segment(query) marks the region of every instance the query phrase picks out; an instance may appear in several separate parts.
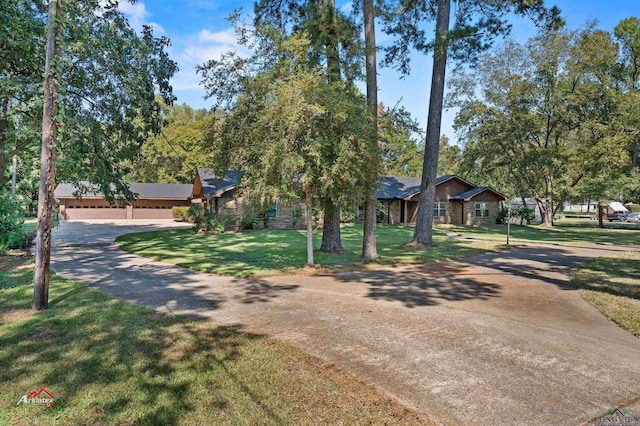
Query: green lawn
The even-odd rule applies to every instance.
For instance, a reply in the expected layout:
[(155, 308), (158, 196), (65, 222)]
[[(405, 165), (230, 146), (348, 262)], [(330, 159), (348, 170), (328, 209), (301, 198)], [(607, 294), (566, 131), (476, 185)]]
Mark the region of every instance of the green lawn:
[[(154, 259), (164, 261), (200, 271), (241, 277), (250, 276), (265, 276), (286, 273), (298, 273), (304, 271), (303, 267), (306, 261), (305, 231), (258, 231), (212, 235), (198, 235), (187, 229), (129, 234), (117, 238), (116, 242), (124, 250)], [(413, 227), (379, 226), (377, 234), (379, 264), (392, 265), (420, 263), (445, 259), (460, 258), (480, 253), (498, 246), (493, 243), (464, 242), (456, 241), (439, 233), (434, 233), (434, 241), (437, 247), (420, 250), (409, 250), (402, 247), (412, 239)], [(339, 254), (315, 253), (315, 262), (329, 269), (339, 269), (363, 266), (360, 260), (362, 237), (362, 226), (342, 226), (342, 240), (345, 253)], [(319, 248), (322, 234), (318, 230), (314, 235), (314, 247)]]
[(572, 271), (571, 275), (572, 281), (579, 289), (583, 297), (616, 323), (640, 337), (640, 252), (629, 252), (615, 257), (593, 259), (583, 263)]
[[(640, 229), (602, 229), (590, 227), (584, 227), (573, 224), (569, 226), (558, 225), (548, 229), (542, 226), (527, 226), (511, 225), (511, 242), (515, 244), (522, 243), (575, 244), (640, 244)], [(506, 235), (507, 229), (506, 225), (492, 225), (475, 227), (461, 226), (448, 226), (447, 228), (463, 236), (485, 241), (506, 242)]]
[[(92, 424), (111, 425), (134, 424), (183, 425), (254, 424), (418, 424), (422, 421), (416, 414), (350, 373), (273, 339), (241, 332), (236, 329), (170, 315), (159, 314), (149, 309), (110, 298), (104, 294), (53, 275), (50, 289), (50, 310), (38, 314), (30, 310), (33, 273), (31, 259), (14, 256), (0, 257), (0, 425), (44, 424), (49, 425)], [(45, 387), (55, 398), (53, 407), (32, 404), (16, 405), (21, 396)]]

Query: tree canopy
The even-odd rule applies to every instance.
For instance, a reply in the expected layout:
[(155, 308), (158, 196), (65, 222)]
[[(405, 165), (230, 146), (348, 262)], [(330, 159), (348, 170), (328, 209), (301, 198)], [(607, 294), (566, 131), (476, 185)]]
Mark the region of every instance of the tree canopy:
[[(323, 68), (308, 63), (309, 40), (303, 32), (289, 37), (270, 27), (256, 35), (273, 41), (271, 68), (262, 68), (264, 57), (262, 53), (246, 60), (229, 56), (221, 61), (212, 61), (201, 68), (207, 78), (229, 75), (231, 70), (246, 77), (229, 81), (237, 95), (225, 103), (227, 111), (208, 132), (213, 154), (215, 168), (221, 173), (232, 166), (243, 169), (243, 196), (263, 204), (275, 201), (287, 201), (314, 196), (330, 199), (336, 204), (363, 201), (367, 181), (377, 163), (367, 156), (367, 132), (373, 128), (363, 98), (350, 82), (328, 80)], [(208, 85), (223, 91), (227, 80), (208, 80)]]
[(616, 181), (629, 161), (628, 136), (617, 124), (627, 104), (622, 104), (616, 76), (618, 48), (611, 35), (591, 25), (580, 31), (557, 30), (544, 32), (522, 45), (510, 41), (494, 52), (481, 57), (473, 74), (463, 72), (451, 81), (455, 94), (452, 104), (462, 107), (456, 119), (456, 126), (464, 141), (465, 170), (477, 181), (485, 183), (489, 180), (513, 196), (534, 197), (541, 211), (546, 225), (552, 225), (553, 216), (562, 203), (586, 188), (607, 188), (606, 182)]

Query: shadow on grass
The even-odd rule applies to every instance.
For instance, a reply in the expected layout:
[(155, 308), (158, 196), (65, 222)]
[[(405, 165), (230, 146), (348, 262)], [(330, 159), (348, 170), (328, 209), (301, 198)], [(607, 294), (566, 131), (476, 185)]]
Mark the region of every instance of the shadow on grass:
[[(282, 423), (282, 419), (270, 408), (261, 403), (262, 397), (254, 392), (252, 383), (247, 383), (233, 370), (244, 348), (265, 337), (242, 332), (234, 327), (215, 327), (177, 317), (158, 314), (150, 310), (126, 303), (109, 300), (106, 296), (74, 284), (52, 297), (50, 309), (12, 325), (10, 331), (0, 334), (0, 385), (15, 392), (7, 399), (15, 405), (21, 395), (35, 389), (7, 385), (26, 381), (46, 387), (55, 397), (54, 407), (45, 410), (40, 407), (10, 407), (22, 419), (52, 420), (62, 418), (80, 422), (89, 417), (91, 423), (102, 421), (119, 423), (124, 421), (139, 424), (179, 424), (186, 414), (194, 410), (194, 405), (219, 409), (218, 414), (230, 405), (236, 406), (244, 400), (251, 401), (252, 409), (260, 412), (260, 416), (269, 422)], [(202, 388), (201, 374), (211, 378), (211, 386)], [(60, 289), (62, 279), (51, 284)]]
[(635, 259), (613, 258), (600, 258), (589, 261), (573, 271), (573, 278), (577, 286), (582, 289), (611, 294), (612, 295), (626, 297), (633, 299), (640, 300), (640, 262)]
[[(566, 225), (560, 225), (549, 228), (541, 226), (527, 226), (511, 225), (511, 238), (515, 240), (523, 240), (542, 243), (566, 243), (573, 244), (577, 243), (624, 244), (638, 244), (640, 240), (640, 233), (638, 228), (628, 227), (613, 229), (602, 229), (590, 227)], [(450, 228), (466, 237), (496, 239), (506, 238), (506, 227), (502, 225), (467, 227), (456, 226)]]

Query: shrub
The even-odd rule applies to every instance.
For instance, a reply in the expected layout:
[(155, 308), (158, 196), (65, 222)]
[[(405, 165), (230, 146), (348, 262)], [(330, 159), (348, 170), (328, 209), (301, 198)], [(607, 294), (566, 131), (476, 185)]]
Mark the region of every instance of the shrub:
[(195, 233), (202, 228), (205, 224), (205, 211), (204, 206), (197, 204), (192, 204), (188, 209), (188, 216), (189, 220), (193, 225), (192, 229)]
[(189, 222), (189, 207), (187, 206), (174, 206), (172, 209), (172, 214), (174, 219), (180, 222)]
[(0, 196), (0, 251), (4, 252), (10, 249), (22, 248), (26, 243), (28, 236), (22, 228), (24, 222), (21, 209), (20, 204), (6, 196)]
[(205, 224), (204, 224), (206, 232), (213, 232), (222, 233), (225, 231), (225, 227), (223, 223), (219, 219), (218, 215), (214, 213), (215, 214), (209, 214), (205, 216)]
[(353, 207), (347, 207), (345, 208), (341, 208), (341, 214), (340, 219), (341, 223), (354, 223), (355, 221), (355, 212)]
[(291, 227), (294, 229), (298, 227), (302, 223), (303, 213), (303, 209), (299, 207), (296, 207), (292, 209), (291, 216)]
[(237, 225), (238, 218), (236, 215), (229, 213), (218, 213), (218, 220), (224, 227), (226, 231), (228, 231), (233, 230), (233, 231), (237, 230), (238, 224)]
[(252, 230), (257, 229), (258, 219), (253, 209), (248, 207), (247, 208), (243, 208), (240, 223), (240, 228), (243, 230)]
[(502, 208), (499, 212), (496, 218), (496, 224), (506, 224), (507, 222), (508, 211), (506, 208)]
[(527, 224), (529, 224), (535, 220), (535, 211), (526, 207), (521, 207), (512, 211), (512, 217), (519, 218), (520, 220), (520, 224), (522, 225), (524, 221)]

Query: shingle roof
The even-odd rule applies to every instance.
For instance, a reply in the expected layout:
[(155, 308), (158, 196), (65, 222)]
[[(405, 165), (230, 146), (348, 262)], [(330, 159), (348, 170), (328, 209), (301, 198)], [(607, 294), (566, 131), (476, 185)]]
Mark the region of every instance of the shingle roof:
[(214, 169), (204, 168), (198, 168), (197, 172), (200, 178), (204, 195), (212, 195), (215, 197), (219, 197), (226, 192), (236, 188), (241, 179), (242, 173), (241, 171), (233, 170), (226, 171), (224, 178), (221, 180), (218, 175), (214, 172)]
[(475, 196), (487, 191), (493, 192), (496, 195), (504, 200), (506, 197), (502, 194), (490, 188), (486, 187), (477, 187), (468, 190), (455, 196), (450, 198), (451, 200), (462, 201), (469, 201)]
[[(383, 177), (381, 181), (379, 182), (376, 194), (376, 199), (405, 199), (420, 192), (421, 178), (401, 177)], [(456, 176), (454, 175), (446, 175), (438, 177), (437, 176), (436, 185), (440, 184)]]
[[(172, 199), (187, 200), (191, 197), (193, 184), (170, 184), (148, 183), (129, 183), (130, 189), (136, 195), (138, 199)], [(75, 198), (74, 193), (79, 189), (76, 185), (68, 183), (60, 183), (53, 194), (57, 198)], [(80, 182), (82, 186), (94, 188), (81, 196), (88, 198), (103, 198), (103, 194), (99, 190), (98, 186), (87, 182)]]

